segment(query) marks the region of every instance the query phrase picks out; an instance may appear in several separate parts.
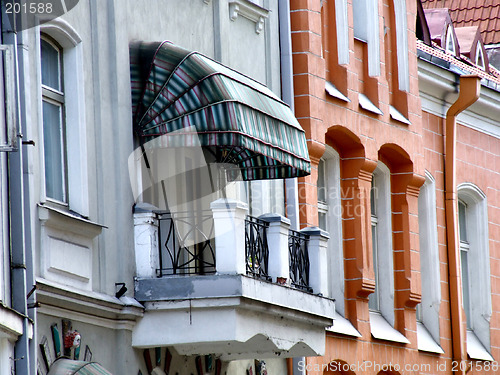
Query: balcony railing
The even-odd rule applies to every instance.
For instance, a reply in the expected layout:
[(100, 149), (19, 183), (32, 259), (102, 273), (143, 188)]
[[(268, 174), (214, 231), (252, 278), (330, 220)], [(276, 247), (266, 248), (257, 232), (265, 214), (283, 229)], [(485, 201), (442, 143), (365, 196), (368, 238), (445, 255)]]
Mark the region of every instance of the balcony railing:
[(214, 229), (212, 213), (211, 210), (196, 214), (196, 217), (191, 213), (184, 212), (180, 213), (157, 213), (159, 228), (158, 233), (159, 243), (159, 264), (160, 268), (156, 271), (159, 277), (166, 275), (194, 275), (213, 274), (216, 270), (215, 252)]
[(310, 266), (308, 248), (309, 236), (303, 233), (294, 230), (290, 230), (288, 239), (289, 255), (290, 281), (292, 286), (309, 292), (312, 292), (309, 282), (309, 270)]
[(269, 250), (267, 238), (267, 229), (270, 223), (251, 216), (247, 216), (245, 220), (245, 248), (246, 270), (246, 274), (269, 281), (271, 281), (268, 271), (269, 254)]
[(306, 228), (300, 231), (290, 230), (290, 220), (279, 215), (271, 214), (256, 218), (247, 216), (247, 205), (238, 201), (220, 200), (212, 203), (210, 211), (197, 212), (194, 219), (192, 213), (160, 213), (153, 208), (147, 207), (136, 210), (135, 216), (136, 260), (137, 278), (145, 278), (162, 277), (172, 275), (203, 275), (216, 273), (222, 275), (246, 275), (262, 280), (274, 282), (307, 292), (326, 295), (327, 291), (326, 251), (328, 234), (317, 228)]

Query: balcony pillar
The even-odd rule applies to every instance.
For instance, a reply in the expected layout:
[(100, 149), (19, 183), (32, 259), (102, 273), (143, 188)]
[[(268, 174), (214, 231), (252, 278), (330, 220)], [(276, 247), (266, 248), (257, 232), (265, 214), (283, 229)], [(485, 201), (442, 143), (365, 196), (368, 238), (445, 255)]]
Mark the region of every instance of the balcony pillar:
[(160, 268), (159, 263), (158, 231), (159, 225), (157, 217), (152, 208), (144, 206), (142, 207), (136, 206), (134, 213), (134, 231), (135, 245), (136, 273), (137, 277), (144, 278), (151, 278), (156, 277), (156, 270)]
[(260, 216), (259, 219), (268, 222), (269, 226), (267, 230), (267, 240), (269, 252), (268, 269), (268, 273), (272, 280), (273, 281), (278, 282), (278, 278), (289, 282), (289, 259), (288, 238), (288, 234), (290, 226), (290, 221), (289, 219), (278, 214), (269, 213)]
[(310, 266), (309, 271), (309, 284), (315, 294), (321, 294), (324, 296), (328, 296), (328, 281), (327, 258), (327, 245), (329, 237), (328, 233), (316, 227), (308, 227), (301, 230), (301, 232), (309, 236), (308, 248), (309, 262)]
[(216, 271), (220, 274), (246, 274), (245, 248), (245, 219), (248, 211), (248, 207), (246, 203), (240, 201), (229, 199), (218, 199), (210, 204), (213, 213), (215, 234)]

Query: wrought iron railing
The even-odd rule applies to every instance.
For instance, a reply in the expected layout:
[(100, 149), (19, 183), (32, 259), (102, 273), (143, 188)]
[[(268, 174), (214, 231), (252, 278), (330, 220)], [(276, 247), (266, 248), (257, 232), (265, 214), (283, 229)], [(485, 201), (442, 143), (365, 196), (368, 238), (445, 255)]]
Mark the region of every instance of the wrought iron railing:
[(246, 268), (247, 274), (257, 278), (261, 278), (271, 282), (271, 278), (268, 273), (269, 250), (267, 240), (267, 229), (269, 225), (268, 223), (264, 221), (248, 215), (245, 221), (245, 250)]
[(309, 263), (308, 246), (309, 236), (294, 230), (290, 230), (288, 239), (289, 249), (290, 282), (293, 287), (307, 291), (312, 293), (312, 289), (309, 285)]
[(161, 213), (157, 214), (159, 222), (159, 258), (160, 268), (156, 271), (159, 277), (167, 275), (195, 275), (212, 274), (216, 272), (215, 253), (214, 228), (212, 211), (203, 211), (201, 212)]

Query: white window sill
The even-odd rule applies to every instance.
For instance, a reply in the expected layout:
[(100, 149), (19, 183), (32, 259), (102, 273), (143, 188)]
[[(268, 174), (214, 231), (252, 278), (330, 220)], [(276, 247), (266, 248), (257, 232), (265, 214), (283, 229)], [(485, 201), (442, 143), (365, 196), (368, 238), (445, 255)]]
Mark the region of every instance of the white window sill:
[(371, 333), (373, 337), (377, 339), (408, 344), (411, 342), (408, 339), (398, 331), (391, 326), (382, 316), (379, 312), (370, 312), (370, 323)]
[(433, 353), (444, 354), (444, 351), (436, 341), (435, 341), (430, 333), (422, 323), (417, 322), (417, 340), (418, 350), (421, 351), (429, 352)]
[(326, 328), (327, 331), (330, 332), (349, 336), (358, 337), (363, 336), (359, 332), (351, 323), (351, 322), (335, 311), (334, 324), (330, 327)]
[(370, 112), (374, 113), (378, 115), (383, 115), (383, 112), (376, 106), (372, 103), (366, 95), (360, 93), (359, 95), (358, 93), (359, 102), (359, 106), (363, 109)]
[(394, 107), (391, 104), (390, 109), (390, 116), (392, 119), (405, 124), (410, 125), (411, 125), (411, 122), (401, 113)]
[(473, 359), (487, 361), (494, 361), (494, 359), (491, 355), (483, 345), (473, 331), (467, 330), (467, 352), (470, 358)]
[(341, 91), (337, 89), (335, 85), (328, 81), (326, 81), (325, 86), (325, 91), (331, 96), (346, 102), (351, 102), (349, 98), (344, 95)]
[(53, 204), (49, 204), (39, 203), (39, 219), (43, 222), (51, 226), (60, 227), (81, 235), (85, 235), (90, 238), (94, 238), (101, 233), (102, 229), (107, 227), (101, 224), (96, 223), (68, 210), (67, 211), (62, 204), (61, 207), (57, 207)]

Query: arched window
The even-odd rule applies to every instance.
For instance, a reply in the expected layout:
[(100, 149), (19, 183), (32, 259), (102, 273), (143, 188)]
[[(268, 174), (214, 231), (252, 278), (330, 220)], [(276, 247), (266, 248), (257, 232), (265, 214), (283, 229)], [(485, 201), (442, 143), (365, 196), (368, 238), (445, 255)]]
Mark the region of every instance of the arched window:
[(370, 294), (368, 303), (370, 312), (370, 327), (372, 336), (379, 339), (404, 343), (409, 343), (408, 339), (394, 328), (395, 317), (394, 312), (394, 263), (392, 234), (391, 185), (390, 180), (391, 174), (389, 168), (380, 161), (377, 167), (373, 173), (370, 197), (371, 203), (372, 256), (375, 281), (375, 292)]
[(75, 30), (65, 21), (61, 19), (56, 19), (40, 26), (40, 40), (39, 38), (41, 100), (42, 118), (40, 122), (43, 148), (43, 166), (45, 183), (41, 198), (42, 201), (50, 200), (68, 207), (70, 210), (88, 218), (87, 137), (85, 117), (85, 102), (82, 49), (81, 40)]
[(421, 302), (417, 307), (417, 329), (418, 349), (429, 352), (440, 353), (445, 353), (440, 346), (439, 311), (441, 299), (440, 264), (439, 259), (437, 225), (436, 204), (436, 190), (435, 181), (431, 174), (426, 172), (426, 179), (424, 184), (420, 189), (418, 201), (418, 210), (419, 232), (421, 281), (422, 285), (422, 295)]
[(40, 45), (41, 67), (42, 95), (43, 127), (44, 150), (45, 182), (46, 196), (57, 201), (67, 203), (67, 173), (66, 150), (65, 103), (64, 87), (63, 64), (63, 51), (57, 42), (49, 37), (44, 35), (41, 40)]
[(493, 360), (489, 353), (490, 343), (490, 318), (492, 313), (489, 251), (488, 238), (488, 226), (487, 203), (485, 194), (473, 184), (465, 183), (458, 186), (458, 216), (462, 285), (463, 305), (467, 320), (467, 352), (472, 359)]

